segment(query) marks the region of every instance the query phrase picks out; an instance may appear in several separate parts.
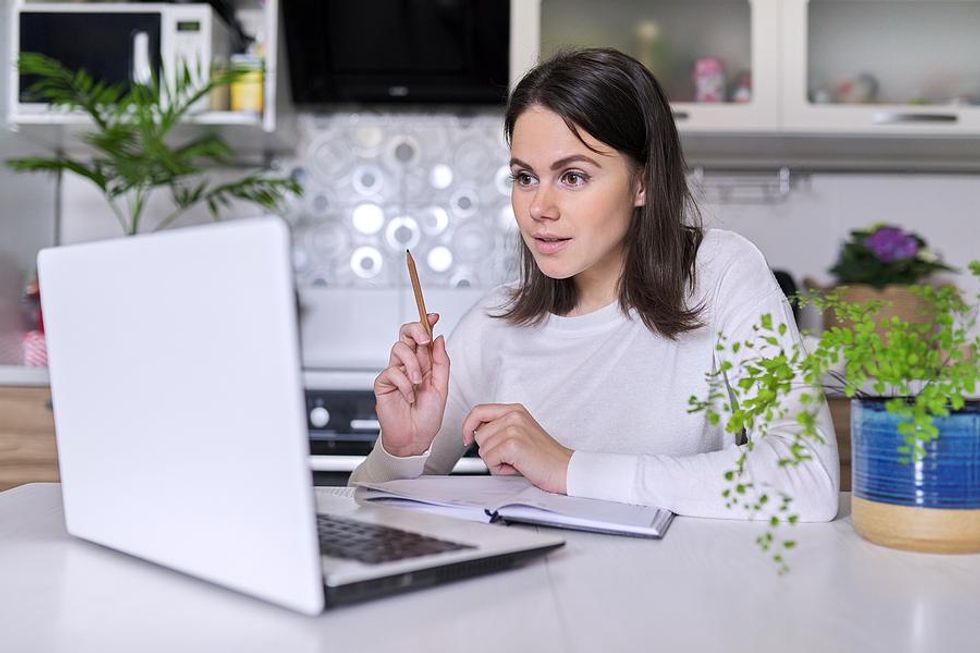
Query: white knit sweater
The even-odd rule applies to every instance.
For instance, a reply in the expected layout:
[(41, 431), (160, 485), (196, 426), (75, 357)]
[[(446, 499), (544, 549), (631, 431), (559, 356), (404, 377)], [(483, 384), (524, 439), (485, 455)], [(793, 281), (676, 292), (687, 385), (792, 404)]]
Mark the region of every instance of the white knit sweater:
[[(506, 300), (506, 290), (498, 287), (467, 313), (448, 339), (447, 348), (452, 364), (449, 396), (443, 425), (426, 454), (403, 459), (385, 452), (381, 438), (363, 464), (352, 474), (351, 481), (403, 478), (448, 473), (464, 451), (461, 425), (470, 408), (479, 403), (521, 403), (554, 439), (574, 450), (567, 473), (568, 495), (660, 506), (691, 517), (749, 518), (747, 511), (727, 509), (721, 493), (728, 486), (723, 473), (732, 468), (739, 451), (732, 435), (708, 423), (703, 413), (688, 413), (689, 396), (707, 396), (705, 373), (716, 368), (727, 353), (715, 350), (719, 331), (731, 341), (752, 338), (752, 327), (764, 312), (789, 326), (782, 340), (786, 346), (799, 339), (789, 306), (758, 249), (743, 237), (724, 230), (708, 230), (697, 256), (694, 303), (704, 302), (703, 327), (672, 340), (653, 334), (633, 312), (628, 318), (616, 302), (589, 314), (573, 317), (551, 316), (535, 327), (517, 327), (490, 316)], [(799, 466), (779, 467), (778, 459), (787, 456), (797, 425), (792, 417), (799, 405), (794, 397), (787, 420), (773, 425), (748, 456), (748, 473), (757, 486), (793, 496), (792, 510), (804, 521), (827, 521), (837, 515), (839, 464), (833, 425), (826, 405), (818, 415), (818, 426), (825, 443), (810, 445), (812, 460)], [(767, 517), (767, 510), (753, 516)]]

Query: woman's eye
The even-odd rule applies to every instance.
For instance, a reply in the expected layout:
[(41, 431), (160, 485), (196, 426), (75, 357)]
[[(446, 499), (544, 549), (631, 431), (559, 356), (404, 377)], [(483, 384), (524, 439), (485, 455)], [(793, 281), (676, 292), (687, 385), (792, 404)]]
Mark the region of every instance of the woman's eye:
[(587, 176), (581, 172), (569, 171), (562, 176), (562, 181), (567, 185), (575, 187), (583, 185), (587, 180)]
[(511, 175), (512, 182), (520, 186), (527, 186), (533, 183), (533, 177), (527, 173), (523, 172), (518, 172)]

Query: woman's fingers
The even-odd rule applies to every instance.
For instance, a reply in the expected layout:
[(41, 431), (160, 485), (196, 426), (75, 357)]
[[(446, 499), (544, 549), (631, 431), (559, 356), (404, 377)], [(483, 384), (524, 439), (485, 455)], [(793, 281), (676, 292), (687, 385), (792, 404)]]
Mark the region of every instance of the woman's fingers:
[(374, 384), (375, 394), (379, 397), (389, 394), (395, 391), (399, 392), (408, 404), (413, 404), (415, 400), (415, 395), (413, 385), (404, 371), (396, 367), (389, 367), (382, 371), (376, 379)]
[(389, 368), (392, 367), (404, 366), (406, 374), (413, 384), (418, 385), (423, 381), (423, 376), (428, 370), (426, 366), (428, 356), (425, 361), (421, 361), (417, 351), (412, 349), (403, 342), (398, 342), (392, 348), (389, 360)]
[(448, 396), (448, 391), (450, 372), (450, 361), (446, 349), (445, 338), (439, 335), (434, 341), (431, 354), (431, 360), (432, 382), (434, 386), (444, 398)]
[[(420, 322), (412, 322), (401, 325), (399, 332), (399, 339), (397, 344), (404, 344), (413, 352), (418, 364), (420, 377), (424, 377), (432, 368), (431, 342), (428, 334)], [(428, 313), (428, 322), (434, 326), (441, 317), (435, 313)], [(413, 376), (412, 379), (415, 384), (421, 383), (421, 379)], [(406, 353), (401, 349), (401, 355), (397, 360), (402, 361)], [(393, 355), (389, 362), (389, 366), (394, 364), (395, 357)]]
[[(413, 347), (423, 344), (428, 344), (430, 340), (428, 333), (420, 321), (402, 324), (399, 330), (399, 340)], [(434, 326), (438, 321), (440, 317), (437, 313), (430, 313), (427, 315), (430, 326)]]
[(493, 473), (509, 473), (501, 470), (510, 469), (515, 471), (510, 473), (518, 473), (514, 464), (517, 460), (519, 444), (514, 438), (507, 437), (505, 432), (496, 432), (484, 438), (481, 433), (484, 429), (480, 428), (478, 432), (478, 439), (483, 441), (480, 445), (480, 456)]
[(463, 442), (468, 447), (475, 439), (474, 432), (483, 425), (508, 416), (514, 414), (510, 419), (516, 419), (518, 413), (523, 410), (523, 406), (519, 404), (479, 404), (472, 409), (463, 422)]

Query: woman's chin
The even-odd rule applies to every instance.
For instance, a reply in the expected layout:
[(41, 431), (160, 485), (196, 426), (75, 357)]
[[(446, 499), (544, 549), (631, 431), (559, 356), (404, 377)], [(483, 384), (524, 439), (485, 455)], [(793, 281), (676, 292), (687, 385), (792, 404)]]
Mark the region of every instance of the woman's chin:
[(547, 277), (557, 280), (566, 279), (575, 275), (576, 271), (568, 266), (559, 265), (553, 260), (540, 261), (536, 260), (539, 271)]

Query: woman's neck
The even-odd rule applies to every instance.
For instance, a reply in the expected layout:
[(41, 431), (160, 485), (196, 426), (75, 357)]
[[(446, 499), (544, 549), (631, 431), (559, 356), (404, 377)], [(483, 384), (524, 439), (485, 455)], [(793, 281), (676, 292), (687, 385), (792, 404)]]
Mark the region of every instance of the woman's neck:
[(596, 265), (574, 277), (577, 293), (577, 301), (575, 307), (569, 312), (567, 316), (585, 315), (608, 305), (618, 298), (622, 273), (623, 263), (621, 258), (606, 265)]

